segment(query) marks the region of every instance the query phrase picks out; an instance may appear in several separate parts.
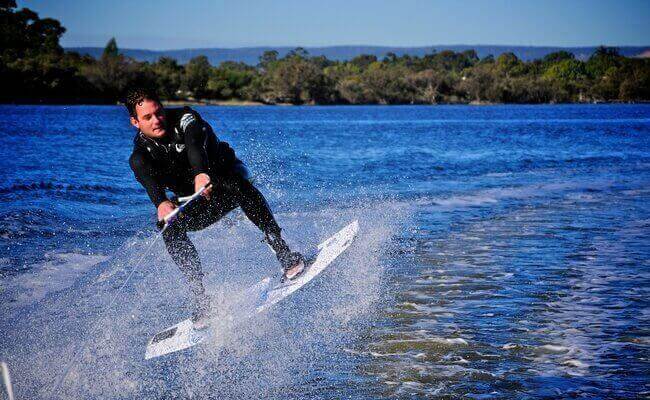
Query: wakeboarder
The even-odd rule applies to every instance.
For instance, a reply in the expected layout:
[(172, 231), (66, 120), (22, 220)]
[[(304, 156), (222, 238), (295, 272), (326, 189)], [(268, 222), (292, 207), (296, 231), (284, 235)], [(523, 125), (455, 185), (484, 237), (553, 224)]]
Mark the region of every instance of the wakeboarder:
[(192, 321), (197, 325), (205, 325), (210, 309), (210, 298), (205, 292), (202, 267), (197, 251), (186, 232), (201, 230), (213, 224), (235, 208), (240, 207), (248, 218), (264, 233), (265, 239), (275, 253), (282, 267), (283, 279), (294, 280), (305, 268), (305, 259), (300, 253), (291, 251), (281, 235), (281, 230), (261, 192), (251, 183), (250, 174), (244, 163), (238, 159), (229, 144), (218, 139), (211, 127), (197, 112), (188, 107), (165, 109), (154, 91), (140, 88), (128, 91), (125, 101), (131, 123), (137, 130), (129, 162), (137, 180), (144, 188), (157, 211), (158, 221), (162, 221), (178, 207), (178, 203), (167, 197), (166, 188), (180, 198), (203, 190), (203, 196), (177, 219), (163, 230), (163, 239), (169, 254), (187, 280), (194, 302)]

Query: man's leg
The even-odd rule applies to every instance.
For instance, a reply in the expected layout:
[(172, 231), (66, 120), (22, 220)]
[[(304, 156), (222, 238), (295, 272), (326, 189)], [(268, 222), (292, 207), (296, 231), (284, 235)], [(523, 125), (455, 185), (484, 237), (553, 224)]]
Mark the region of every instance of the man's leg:
[(187, 227), (180, 223), (171, 225), (163, 234), (163, 238), (168, 251), (172, 259), (186, 279), (195, 300), (201, 299), (204, 295), (205, 291), (202, 282), (203, 274), (198, 253), (192, 242), (190, 240), (187, 234)]
[[(185, 214), (169, 226), (163, 233), (163, 240), (172, 259), (187, 280), (196, 307), (192, 319), (197, 320), (209, 313), (210, 303), (210, 298), (206, 295), (202, 280), (204, 275), (202, 271), (200, 259), (197, 251), (186, 232), (201, 230), (219, 220), (227, 211), (222, 207), (228, 207), (228, 204), (221, 204), (221, 208), (212, 202), (208, 202), (204, 199), (198, 199), (196, 205), (187, 210)], [(230, 205), (231, 210), (235, 205)]]
[(242, 177), (241, 175), (236, 174), (221, 180), (221, 185), (240, 206), (249, 220), (255, 224), (265, 235), (267, 241), (274, 251), (283, 268), (286, 277), (291, 279), (299, 274), (304, 270), (305, 264), (303, 256), (299, 253), (291, 251), (281, 236), (281, 229), (277, 223), (267, 202), (262, 194), (249, 180)]

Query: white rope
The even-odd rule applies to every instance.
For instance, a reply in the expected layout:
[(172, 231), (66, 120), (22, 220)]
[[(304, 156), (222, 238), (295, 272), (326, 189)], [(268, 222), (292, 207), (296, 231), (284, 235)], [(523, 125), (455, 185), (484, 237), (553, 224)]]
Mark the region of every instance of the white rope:
[[(169, 214), (163, 218), (164, 226), (161, 231), (161, 234), (163, 232), (176, 220), (180, 213), (194, 201), (200, 197), (212, 184), (207, 184), (201, 188), (189, 198), (186, 202), (175, 209)], [(140, 258), (132, 269), (123, 283), (114, 294), (106, 308), (107, 310), (111, 308), (117, 298), (129, 281), (135, 271), (140, 265), (144, 259), (150, 252), (153, 247), (162, 235), (160, 234), (154, 239), (145, 252), (143, 252)], [(74, 351), (72, 357), (68, 362), (63, 375), (59, 379), (50, 393), (50, 397), (60, 388), (63, 382), (70, 372), (74, 361), (78, 359), (80, 349), (87, 350), (87, 345)], [(96, 328), (97, 323), (92, 325), (90, 332), (91, 332)]]
[[(136, 269), (137, 269), (144, 259), (150, 252), (161, 236), (157, 235), (145, 252), (143, 252), (140, 258), (134, 266), (123, 283), (114, 294), (106, 308), (107, 310), (111, 308), (117, 298), (131, 278)], [(53, 397), (54, 393), (60, 388), (63, 382), (70, 372), (74, 361), (77, 361), (80, 349), (87, 350), (87, 345), (74, 351), (73, 355), (69, 361), (63, 374), (56, 383), (50, 393), (50, 397)], [(98, 323), (92, 325), (90, 332), (94, 331)]]

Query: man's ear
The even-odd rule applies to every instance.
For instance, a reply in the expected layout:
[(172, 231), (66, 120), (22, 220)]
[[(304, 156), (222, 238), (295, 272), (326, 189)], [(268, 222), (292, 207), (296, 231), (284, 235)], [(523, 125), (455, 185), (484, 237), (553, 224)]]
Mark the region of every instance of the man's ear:
[(130, 122), (132, 125), (133, 126), (139, 129), (139, 122), (136, 118), (132, 117), (130, 117)]

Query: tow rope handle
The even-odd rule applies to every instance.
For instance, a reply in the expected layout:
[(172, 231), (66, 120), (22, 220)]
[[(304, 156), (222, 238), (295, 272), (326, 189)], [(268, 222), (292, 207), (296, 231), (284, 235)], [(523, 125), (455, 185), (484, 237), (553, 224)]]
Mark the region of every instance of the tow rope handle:
[(202, 187), (195, 193), (190, 196), (182, 197), (178, 199), (181, 204), (161, 220), (157, 222), (157, 227), (163, 232), (181, 215), (187, 207), (199, 198), (207, 190), (212, 187), (212, 183), (209, 183)]

